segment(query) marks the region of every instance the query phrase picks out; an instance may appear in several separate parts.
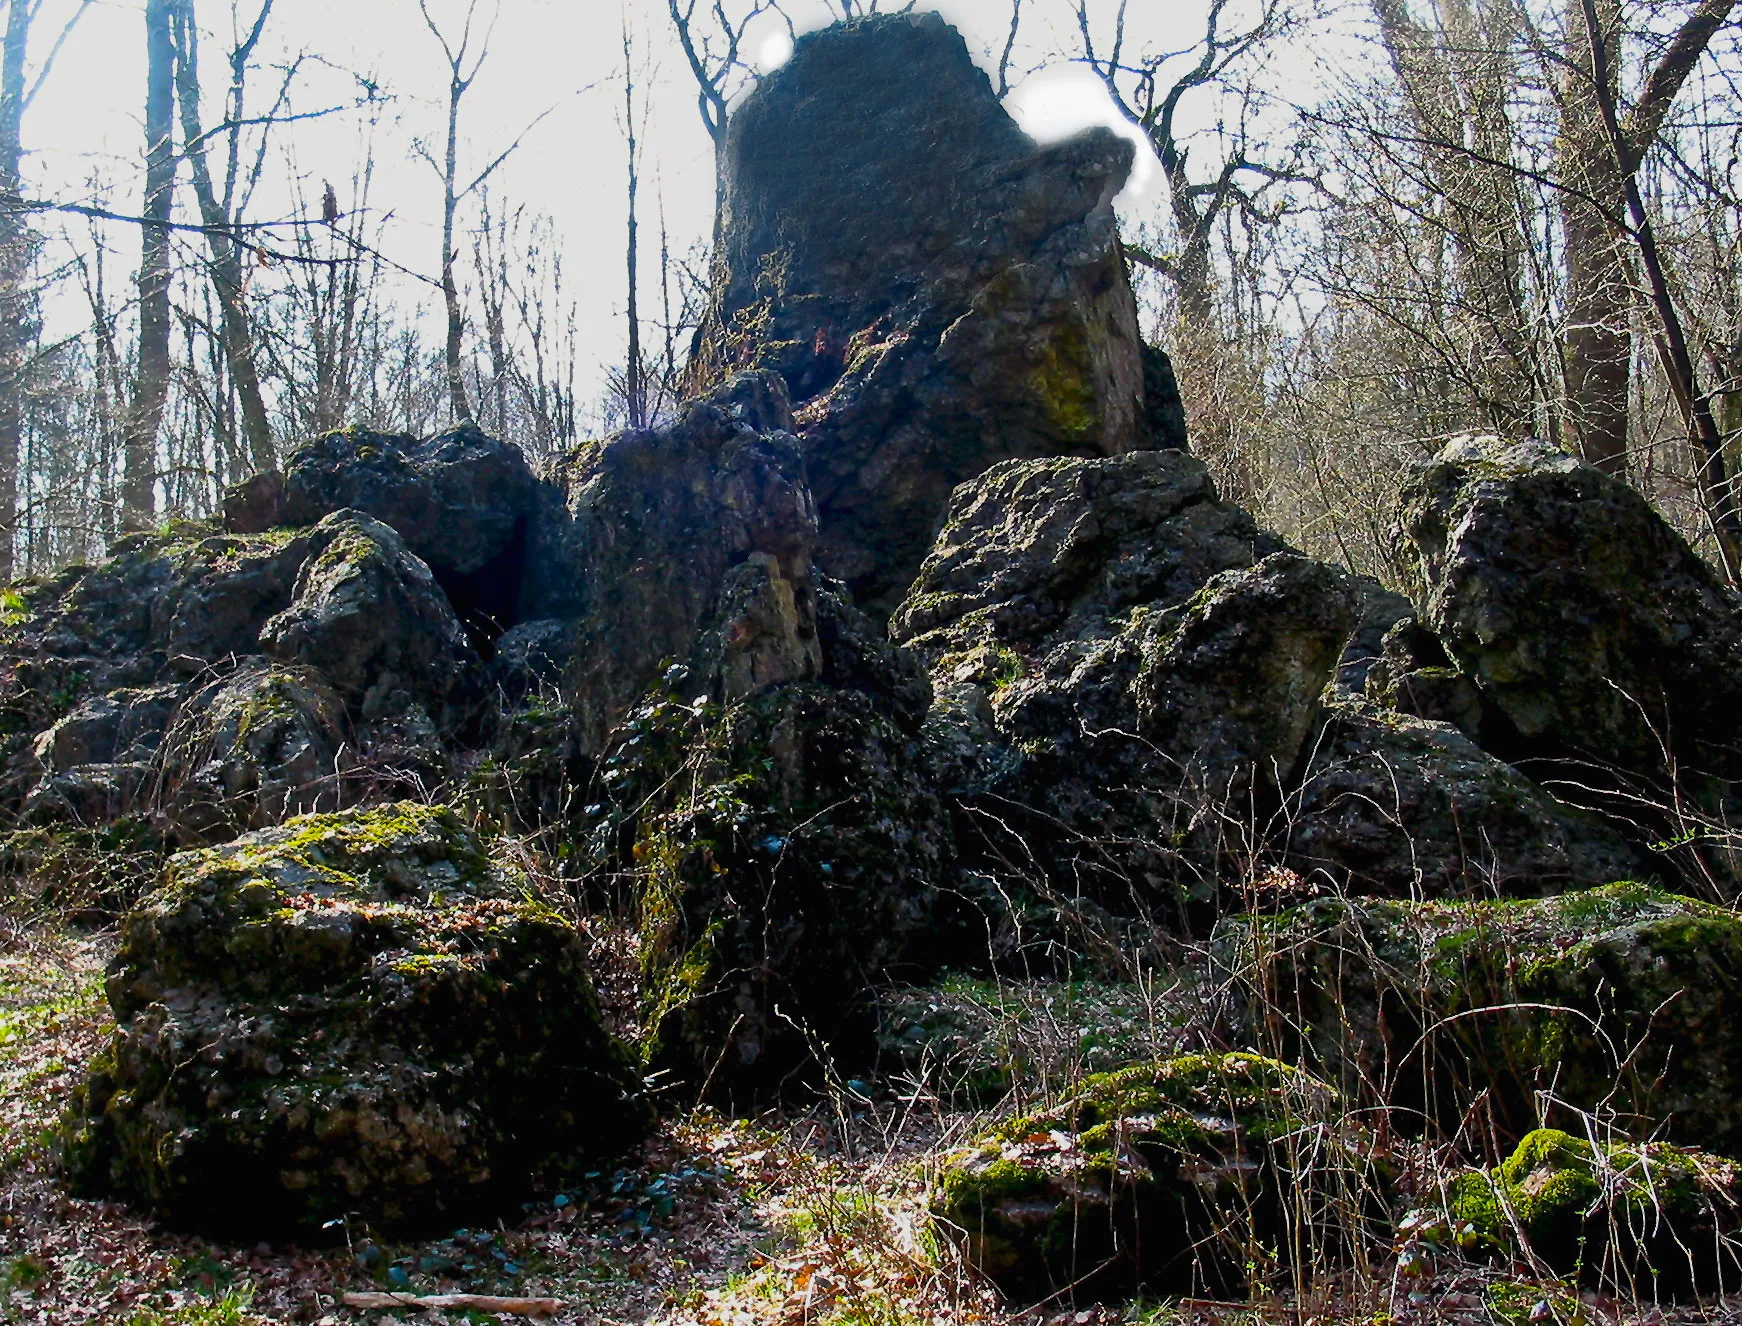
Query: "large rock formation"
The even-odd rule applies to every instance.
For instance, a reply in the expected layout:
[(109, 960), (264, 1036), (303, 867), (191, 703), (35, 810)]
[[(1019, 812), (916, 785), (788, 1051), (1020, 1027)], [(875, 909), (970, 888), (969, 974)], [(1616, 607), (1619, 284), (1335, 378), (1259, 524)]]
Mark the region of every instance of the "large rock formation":
[(1403, 526), (1419, 558), (1425, 623), (1505, 728), (1487, 735), (1504, 755), (1558, 758), (1574, 783), (1619, 785), (1661, 796), (1675, 779), (1690, 793), (1742, 777), (1742, 602), (1633, 488), (1545, 445), (1471, 436), (1454, 442), (1414, 477), (1405, 492)]
[(718, 374), (756, 365), (778, 369), (798, 405), (798, 430), (821, 527), (818, 563), (877, 611), (892, 610), (922, 559), (952, 487), (1002, 459), (1060, 454), (1092, 456), (1184, 442), (1170, 370), (1142, 345), (1111, 206), (1131, 164), (1132, 146), (1104, 128), (1047, 148), (1036, 147), (1002, 109), (958, 34), (933, 14), (866, 17), (806, 35), (786, 65), (760, 82), (729, 122), (724, 171), (723, 275), (701, 341), (703, 367)]
[(359, 1216), (384, 1228), (450, 1227), (520, 1198), (540, 1170), (585, 1158), (605, 1159), (638, 1138), (651, 1118), (627, 1054), (602, 1028), (580, 939), (560, 916), (516, 896), (450, 811), (407, 803), (373, 811), (298, 819), (227, 845), (173, 857), (160, 885), (128, 919), (106, 985), (118, 1026), (74, 1105), (67, 1154), (74, 1185), (86, 1194), (129, 1196), (179, 1223), (225, 1234), (318, 1231), (327, 1221)]

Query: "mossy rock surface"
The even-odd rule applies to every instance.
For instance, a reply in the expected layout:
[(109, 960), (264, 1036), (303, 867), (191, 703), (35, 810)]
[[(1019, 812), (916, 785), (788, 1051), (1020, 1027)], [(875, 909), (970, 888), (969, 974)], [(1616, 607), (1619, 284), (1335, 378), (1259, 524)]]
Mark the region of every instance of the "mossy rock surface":
[(1736, 1032), (1742, 1024), (1742, 914), (1643, 884), (1622, 882), (1538, 900), (1453, 903), (1326, 898), (1271, 918), (1232, 918), (1219, 928), (1216, 952), (1235, 978), (1245, 1037), (1290, 1059), (1304, 1055), (1353, 1096), (1397, 1106), (1396, 1123), (1412, 1130), (1426, 1117), (1454, 1130), (1479, 1092), (1503, 1130), (1515, 1139), (1538, 1124), (1536, 1093), (1546, 1090), (1572, 1110), (1614, 1110), (1642, 1133), (1661, 1125), (1670, 1137), (1732, 1155), (1742, 1150), (1742, 1062)]
[(725, 709), (653, 697), (635, 711), (603, 773), (613, 804), (594, 808), (603, 816), (622, 815), (613, 829), (619, 848), (609, 861), (628, 878), (639, 933), (648, 1055), (658, 1066), (723, 1089), (764, 1090), (808, 1070), (816, 1051), (825, 1048), (838, 1067), (868, 1062), (873, 1051), (873, 988), (930, 969), (934, 908), (951, 856), (947, 816), (920, 774), (916, 738), (866, 693), (817, 683), (772, 687)]
[(604, 1159), (638, 1138), (651, 1120), (629, 1057), (602, 1027), (580, 940), (562, 917), (517, 894), (450, 810), (402, 802), (370, 811), (301, 817), (225, 845), (172, 857), (158, 888), (127, 918), (106, 987), (119, 1026), (76, 1098), (68, 1123), (66, 1158), (75, 1191), (134, 1199), (177, 1224), (238, 1239), (274, 1231), (311, 1231), (346, 1215), (392, 1230), (471, 1223), (523, 1196), (536, 1175), (575, 1161)]
[(1455, 1227), (1472, 1231), (1480, 1245), (1513, 1256), (1532, 1254), (1556, 1273), (1593, 1285), (1659, 1297), (1735, 1288), (1742, 1280), (1738, 1177), (1734, 1161), (1669, 1145), (1587, 1140), (1552, 1128), (1526, 1134), (1510, 1157), (1491, 1171), (1473, 1170), (1457, 1176), (1446, 1188), (1446, 1213)]
[(1105, 1299), (1133, 1293), (1236, 1295), (1285, 1265), (1294, 1219), (1311, 1219), (1317, 1228), (1316, 1256), (1335, 1252), (1356, 1231), (1336, 1226), (1350, 1212), (1359, 1212), (1374, 1174), (1363, 1155), (1358, 1128), (1345, 1122), (1336, 1090), (1305, 1073), (1251, 1053), (1189, 1055), (1089, 1077), (1062, 1104), (1008, 1120), (944, 1159), (930, 1205), (939, 1232), (964, 1248), (969, 1260), (1014, 1300), (1034, 1301), (1062, 1291), (1082, 1299)]

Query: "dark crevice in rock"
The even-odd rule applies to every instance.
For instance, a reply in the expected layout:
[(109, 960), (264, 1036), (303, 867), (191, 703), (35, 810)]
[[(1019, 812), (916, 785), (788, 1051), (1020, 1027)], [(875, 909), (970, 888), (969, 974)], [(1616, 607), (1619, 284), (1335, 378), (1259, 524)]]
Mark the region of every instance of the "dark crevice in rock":
[(528, 551), (527, 519), (519, 518), (501, 550), (475, 571), (467, 572), (432, 566), (432, 570), (478, 655), (486, 664), (494, 658), (497, 642), (503, 633), (520, 623), (520, 600), (527, 569)]

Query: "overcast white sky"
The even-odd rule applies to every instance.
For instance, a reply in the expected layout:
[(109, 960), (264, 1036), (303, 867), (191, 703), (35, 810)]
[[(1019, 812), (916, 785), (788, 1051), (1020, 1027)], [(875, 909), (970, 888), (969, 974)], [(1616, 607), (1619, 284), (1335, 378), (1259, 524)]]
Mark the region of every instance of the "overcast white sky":
[[(464, 105), (462, 168), (479, 169), (545, 113), (492, 183), (495, 195), (556, 217), (566, 242), (567, 268), (586, 332), (583, 369), (598, 381), (622, 345), (623, 259), (622, 23), (635, 33), (651, 103), (643, 181), (643, 272), (654, 270), (660, 195), (676, 248), (707, 231), (712, 202), (712, 151), (696, 112), (693, 80), (670, 34), (665, 0), (501, 0), (487, 60)], [(280, 67), (296, 53), (306, 56), (293, 102), (299, 112), (351, 101), (364, 74), (389, 98), (377, 136), (373, 205), (393, 213), (381, 247), (407, 269), (434, 275), (439, 265), (440, 182), (411, 149), (419, 138), (439, 143), (447, 79), (441, 53), (412, 0), (278, 0), (253, 78), (252, 105), (263, 110)], [(29, 186), (48, 197), (85, 201), (93, 178), (109, 187), (109, 203), (126, 212), (138, 208), (144, 74), (142, 0), (99, 0), (71, 35), (24, 126)], [(1094, 123), (1118, 123), (1112, 108), (1093, 77), (1057, 57), (1074, 43), (1065, 0), (1028, 0), (1017, 71), (1027, 76), (1010, 107), (1031, 134), (1054, 138)], [(295, 215), (297, 189), (317, 206), (323, 180), (333, 181), (345, 209), (355, 205), (346, 188), (360, 154), (363, 114), (350, 112), (285, 130), (251, 219)], [(220, 115), (231, 36), (231, 0), (198, 0), (207, 124)], [(1008, 24), (1009, 0), (935, 0), (934, 7), (962, 30), (971, 50), (990, 67)], [(1133, 17), (1175, 46), (1187, 46), (1200, 26), (1201, 0), (1153, 0), (1133, 6)], [(1125, 201), (1132, 216), (1151, 215), (1161, 195), (1152, 158), (1143, 164)], [(79, 0), (44, 0), (32, 50), (41, 57)], [(784, 29), (772, 20), (749, 44), (755, 57), (776, 61), (783, 55)], [(431, 12), (456, 30), (468, 0), (430, 0)], [(787, 8), (814, 26), (825, 17), (823, 0), (796, 0)], [(110, 236), (119, 257), (137, 255), (137, 233), (118, 225)], [(434, 292), (407, 281), (401, 297), (435, 306)], [(236, 0), (246, 22), (258, 11), (259, 0)], [(490, 14), (493, 0), (477, 0), (481, 16)]]

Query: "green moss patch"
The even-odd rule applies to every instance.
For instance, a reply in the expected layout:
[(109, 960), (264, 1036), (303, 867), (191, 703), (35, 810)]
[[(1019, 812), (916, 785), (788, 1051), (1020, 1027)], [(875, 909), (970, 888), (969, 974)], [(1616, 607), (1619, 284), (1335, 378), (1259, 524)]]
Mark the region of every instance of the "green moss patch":
[(1015, 1299), (1034, 1300), (1062, 1290), (1093, 1299), (1133, 1292), (1239, 1294), (1285, 1267), (1299, 1220), (1313, 1224), (1318, 1256), (1349, 1242), (1378, 1181), (1332, 1087), (1302, 1072), (1260, 1056), (1238, 1053), (1189, 1055), (1092, 1076), (1055, 1107), (1008, 1119), (942, 1162), (931, 1207), (939, 1232), (962, 1246), (971, 1262)]
[(1742, 1280), (1742, 1239), (1736, 1166), (1720, 1157), (1665, 1145), (1606, 1141), (1597, 1144), (1558, 1130), (1540, 1129), (1525, 1135), (1512, 1155), (1492, 1171), (1469, 1171), (1454, 1178), (1445, 1190), (1447, 1216), (1455, 1226), (1472, 1228), (1483, 1245), (1511, 1256), (1535, 1257), (1556, 1273), (1644, 1298), (1736, 1287)]

